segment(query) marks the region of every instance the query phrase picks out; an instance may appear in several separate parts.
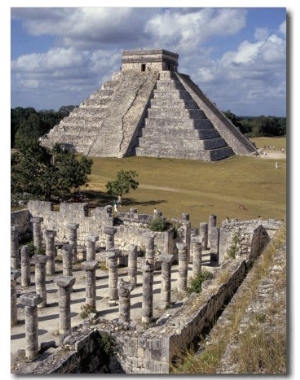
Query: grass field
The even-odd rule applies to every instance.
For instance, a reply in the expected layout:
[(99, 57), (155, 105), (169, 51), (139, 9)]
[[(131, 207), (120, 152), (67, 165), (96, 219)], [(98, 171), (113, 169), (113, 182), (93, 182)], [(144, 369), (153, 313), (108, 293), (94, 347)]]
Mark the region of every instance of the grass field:
[[(242, 220), (252, 219), (256, 217), (282, 219), (286, 217), (286, 159), (277, 160), (280, 168), (275, 169), (274, 159), (250, 157), (234, 156), (228, 159), (213, 163), (197, 161), (141, 157), (130, 157), (121, 159), (113, 158), (93, 158), (93, 165), (89, 185), (84, 191), (89, 191), (94, 198), (94, 205), (111, 204), (111, 200), (105, 196), (106, 184), (109, 180), (113, 180), (119, 170), (135, 170), (138, 174), (139, 188), (124, 196), (124, 205), (121, 211), (126, 211), (135, 206), (139, 213), (152, 213), (155, 206), (167, 218), (179, 218), (183, 212), (189, 213), (193, 227), (198, 227), (200, 222), (208, 221), (209, 215), (213, 214), (217, 215), (218, 226), (227, 217)], [(253, 140), (259, 149), (265, 145), (275, 145), (276, 149), (286, 148), (286, 138), (258, 138)]]

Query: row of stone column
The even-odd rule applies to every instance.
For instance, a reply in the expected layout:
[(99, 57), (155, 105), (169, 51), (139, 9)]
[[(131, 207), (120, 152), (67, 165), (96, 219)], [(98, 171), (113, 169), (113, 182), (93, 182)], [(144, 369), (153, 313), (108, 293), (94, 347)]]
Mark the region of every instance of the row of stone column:
[[(46, 272), (50, 275), (54, 274), (55, 270), (54, 266), (56, 253), (55, 242), (56, 231), (52, 230), (44, 230), (45, 246), (45, 253), (49, 258), (47, 265)], [(11, 228), (11, 269), (18, 269), (20, 265), (19, 240), (19, 226), (14, 224)], [(79, 227), (79, 223), (67, 223), (68, 237), (68, 243), (72, 248), (72, 262), (76, 264), (78, 255), (77, 236), (77, 231)], [(35, 217), (30, 220), (33, 226), (33, 244), (36, 249), (42, 249), (42, 235), (43, 237), (41, 226), (43, 219), (42, 217)], [(114, 235), (117, 230), (113, 227), (107, 227), (103, 230), (106, 236), (106, 249), (111, 249), (114, 245)], [(90, 261), (90, 254), (94, 254), (94, 243), (99, 240), (99, 236), (91, 236), (86, 237), (87, 248), (86, 255), (87, 255), (86, 259)]]
[[(109, 302), (115, 305), (117, 298), (119, 301), (119, 319), (123, 322), (130, 322), (130, 293), (136, 284), (137, 266), (137, 247), (131, 244), (129, 252), (128, 275), (128, 281), (122, 280), (118, 281), (118, 266), (117, 261), (121, 251), (117, 249), (112, 249), (105, 254), (107, 254), (109, 274)], [(38, 351), (37, 328), (37, 308), (45, 305), (46, 300), (44, 287), (38, 285), (36, 293), (26, 293), (20, 297), (20, 301), (24, 304), (25, 309), (26, 339), (26, 357), (31, 360), (36, 356)], [(59, 301), (59, 331), (61, 335), (70, 332), (71, 328), (70, 307), (70, 296), (75, 280), (72, 276), (69, 271), (72, 264), (70, 247), (67, 245), (63, 247), (65, 255), (69, 255), (66, 261), (70, 267), (63, 266), (69, 270), (54, 279), (58, 287)], [(154, 264), (154, 237), (148, 236), (146, 243), (146, 255), (143, 267), (142, 323), (150, 323), (153, 318), (153, 286)], [(158, 261), (161, 262), (162, 283), (161, 290), (161, 300), (165, 308), (169, 308), (171, 301), (171, 267), (173, 255), (167, 254), (163, 254), (158, 257)], [(96, 308), (96, 279), (95, 272), (98, 265), (97, 261), (86, 261), (82, 263), (82, 267), (86, 272), (86, 301), (92, 308)], [(187, 280), (187, 246), (184, 244), (178, 244), (179, 254), (179, 271), (178, 290), (186, 290)], [(15, 324), (17, 320), (17, 314), (15, 288), (17, 278), (21, 275), (18, 271), (12, 271), (11, 275), (12, 299), (12, 324)], [(47, 258), (37, 254), (36, 269), (39, 273), (37, 277), (41, 285), (45, 281), (40, 269), (43, 268)], [(198, 242), (193, 242), (195, 245), (194, 253), (195, 257), (201, 257), (201, 244)], [(90, 253), (89, 258), (94, 259), (94, 245), (96, 238), (90, 239)], [(201, 259), (195, 261), (195, 267), (193, 267), (193, 272), (199, 271), (201, 267)], [(25, 252), (27, 247), (23, 247), (22, 251)]]

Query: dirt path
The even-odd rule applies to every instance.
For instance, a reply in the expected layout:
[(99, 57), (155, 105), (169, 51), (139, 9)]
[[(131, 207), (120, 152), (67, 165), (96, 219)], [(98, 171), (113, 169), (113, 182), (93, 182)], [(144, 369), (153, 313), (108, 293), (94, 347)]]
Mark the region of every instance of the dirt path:
[(279, 150), (264, 150), (263, 148), (259, 148), (261, 149), (258, 149), (259, 155), (253, 157), (265, 159), (270, 159), (279, 160), (286, 159), (286, 153), (283, 153)]

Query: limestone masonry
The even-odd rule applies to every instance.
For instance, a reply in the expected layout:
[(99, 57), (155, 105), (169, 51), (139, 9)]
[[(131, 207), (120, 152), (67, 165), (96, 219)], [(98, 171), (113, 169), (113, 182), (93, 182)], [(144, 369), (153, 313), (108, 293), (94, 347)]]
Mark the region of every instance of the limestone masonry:
[[(86, 204), (70, 203), (61, 203), (56, 211), (50, 202), (30, 201), (27, 209), (13, 212), (11, 217), (11, 372), (18, 375), (75, 373), (169, 374), (179, 354), (188, 348), (197, 347), (200, 338), (210, 330), (245, 279), (256, 261), (284, 223), (275, 219), (239, 221), (234, 219), (224, 221), (217, 228), (217, 216), (210, 214), (208, 222), (200, 221), (199, 228), (192, 228), (188, 213), (183, 213), (180, 219), (172, 219), (176, 232), (172, 229), (162, 232), (151, 231), (147, 226), (153, 215), (139, 214), (136, 208), (113, 215), (111, 205), (96, 208), (90, 214)], [(192, 278), (203, 270), (209, 270), (214, 277), (202, 283), (202, 292), (188, 295), (187, 289)], [(30, 258), (29, 245), (32, 240), (37, 252)], [(234, 258), (228, 254), (234, 247)], [(44, 254), (39, 254), (38, 248), (44, 250)]]
[(255, 152), (256, 148), (225, 116), (203, 93), (197, 85), (191, 80), (189, 76), (178, 72), (178, 54), (163, 50), (123, 51), (121, 70), (112, 75), (111, 79), (105, 83), (87, 99), (85, 100), (46, 135), (41, 138), (41, 144), (50, 148), (54, 143), (59, 143), (64, 147), (73, 151), (82, 153), (88, 156), (108, 157), (145, 156), (179, 158), (208, 161), (221, 160), (234, 154), (245, 155)]

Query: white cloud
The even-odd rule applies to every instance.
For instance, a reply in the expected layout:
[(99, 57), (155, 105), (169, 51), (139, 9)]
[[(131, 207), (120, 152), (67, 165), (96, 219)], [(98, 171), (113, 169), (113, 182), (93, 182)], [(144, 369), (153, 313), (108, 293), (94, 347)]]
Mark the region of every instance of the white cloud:
[[(231, 111), (239, 114), (243, 113), (242, 109), (253, 108), (256, 104), (256, 111), (260, 114), (272, 114), (271, 108), (281, 100), (281, 114), (285, 115), (286, 79), (286, 45), (285, 40), (278, 35), (274, 34), (269, 36), (266, 29), (262, 30), (255, 30), (254, 40), (259, 37), (259, 41), (254, 42), (244, 41), (240, 43), (236, 50), (225, 52), (220, 59), (210, 60), (205, 66), (197, 70), (196, 80), (208, 94), (214, 94), (213, 98), (222, 110), (224, 100), (223, 99), (225, 93), (227, 104), (231, 104)], [(222, 91), (218, 88), (220, 83), (222, 83)], [(276, 112), (280, 112), (278, 108)]]
[[(273, 99), (277, 96), (283, 99), (285, 95), (285, 65), (286, 59), (285, 22), (278, 26), (277, 33), (270, 34), (268, 27), (259, 27), (250, 35), (234, 47), (235, 37), (243, 34), (247, 19), (247, 10), (240, 8), (217, 9), (201, 8), (96, 8), (61, 8), (19, 9), (12, 12), (15, 18), (25, 19), (26, 30), (37, 36), (45, 34), (55, 36), (55, 46), (44, 53), (25, 54), (12, 62), (12, 91), (14, 96), (34, 86), (40, 90), (39, 96), (45, 99), (54, 94), (55, 102), (61, 105), (78, 103), (88, 96), (110, 78), (112, 73), (120, 68), (122, 50), (146, 48), (163, 48), (179, 53), (179, 71), (188, 74), (212, 100), (223, 105), (225, 100), (236, 114), (248, 102), (254, 103), (254, 99), (260, 104), (266, 95)], [(62, 94), (69, 98), (75, 100), (67, 102), (63, 100)], [(226, 45), (229, 41), (231, 49), (226, 51)], [(215, 47), (223, 52), (221, 57)]]
[(258, 28), (255, 30), (255, 34), (254, 36), (256, 40), (261, 41), (259, 40), (264, 40), (268, 37), (269, 33), (269, 32), (268, 28)]
[(280, 24), (279, 29), (280, 32), (285, 36), (286, 36), (286, 21), (284, 21), (284, 22)]
[(202, 43), (208, 40), (212, 37), (236, 34), (246, 25), (246, 11), (242, 9), (202, 9), (188, 13), (183, 13), (175, 9), (173, 10), (168, 10), (164, 13), (153, 16), (145, 25), (145, 31), (150, 35), (156, 39), (158, 46), (167, 45), (175, 45), (175, 50), (183, 52), (192, 51), (196, 48), (199, 48)]

